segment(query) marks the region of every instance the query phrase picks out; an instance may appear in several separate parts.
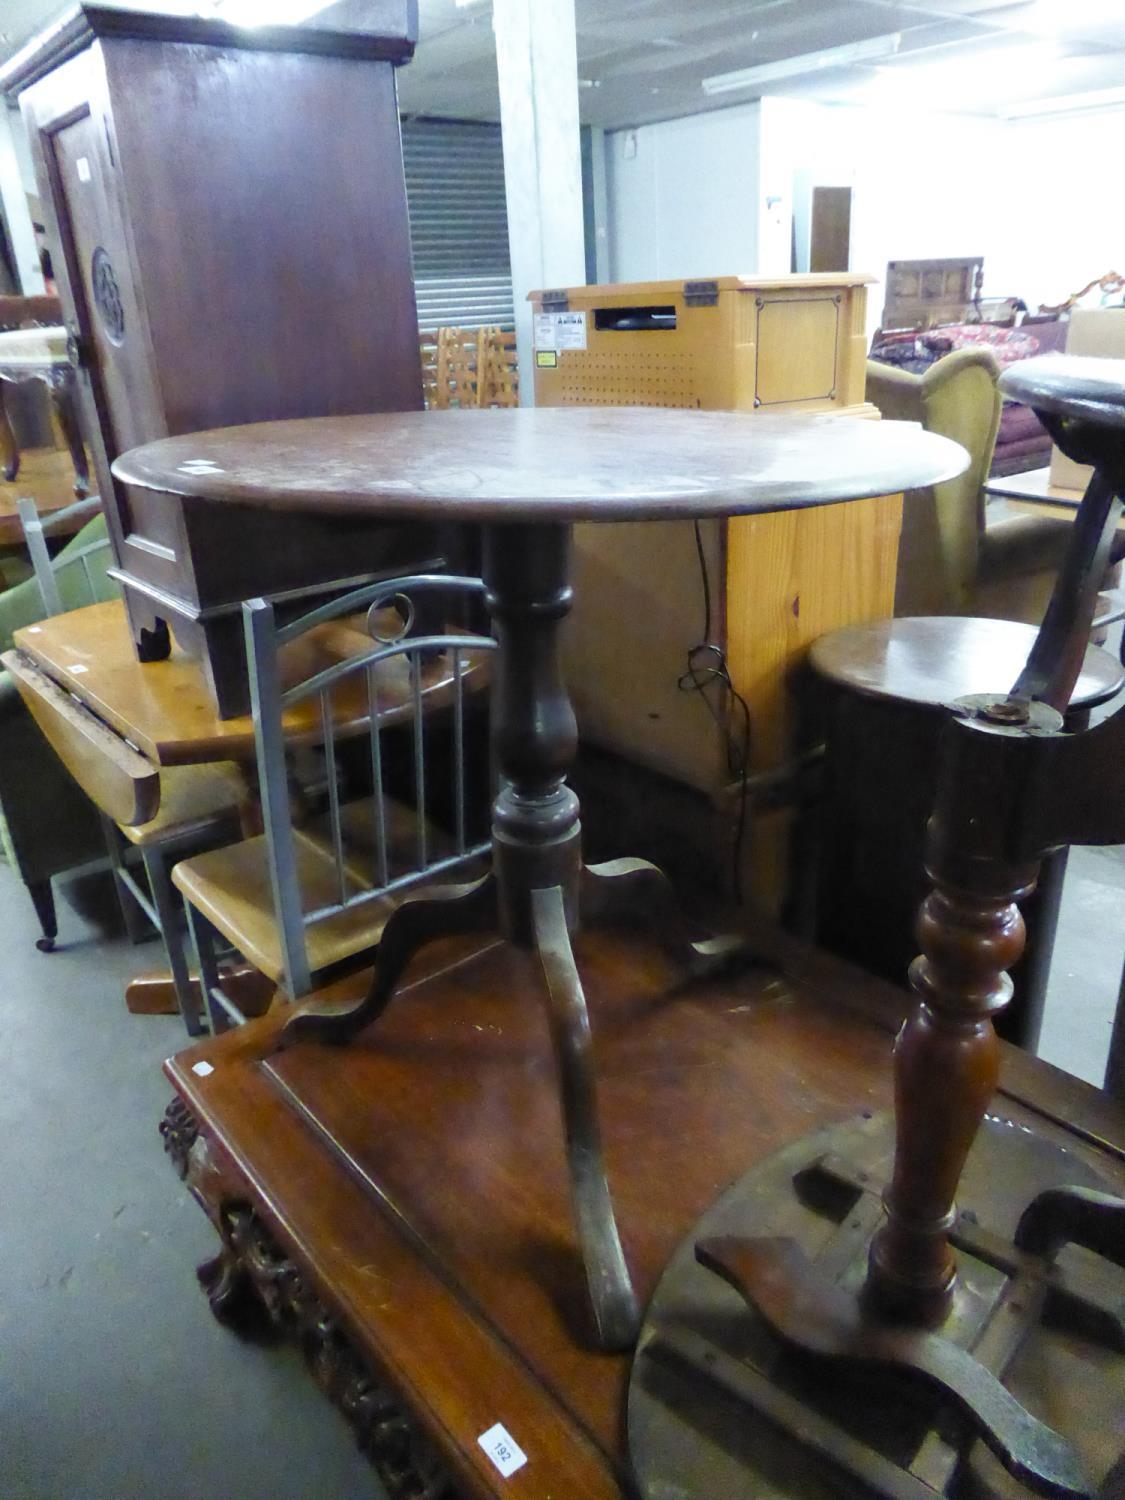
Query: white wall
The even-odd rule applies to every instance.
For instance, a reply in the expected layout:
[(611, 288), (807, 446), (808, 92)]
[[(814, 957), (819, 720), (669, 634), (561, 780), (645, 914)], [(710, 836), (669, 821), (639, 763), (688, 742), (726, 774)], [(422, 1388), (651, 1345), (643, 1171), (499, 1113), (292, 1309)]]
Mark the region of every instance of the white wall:
[(618, 281), (712, 277), (757, 269), (759, 221), (759, 106), (754, 104), (606, 134), (611, 280)]
[(39, 267), (38, 252), (27, 204), (27, 195), (36, 191), (25, 131), (19, 113), (0, 105), (0, 199), (12, 244), (22, 291), (26, 295), (42, 293), (43, 283)]
[(1120, 184), (1120, 165), (1125, 156), (1125, 107), (1059, 119), (1046, 118), (1008, 123), (1005, 138), (1005, 168), (1013, 173), (1009, 191), (1004, 195), (1007, 212), (1003, 222), (989, 228), (996, 233), (996, 283), (1007, 282), (1034, 307), (1041, 301), (1056, 304), (1091, 280), (1112, 269), (1125, 274), (1125, 207)]
[[(984, 255), (985, 295), (1022, 295), (1019, 283), (1010, 282), (997, 262), (997, 247), (1008, 242), (1011, 211), (1004, 124), (992, 119), (921, 113), (904, 119), (902, 111), (838, 108), (824, 110), (835, 153), (845, 149), (854, 164), (851, 268), (870, 272), (877, 280), (868, 290), (868, 330), (877, 327), (883, 305), (886, 264), (891, 260)], [(814, 148), (810, 160), (815, 176), (817, 155)]]
[[(1125, 155), (1125, 109), (1059, 119), (1009, 122), (961, 115), (818, 104), (780, 98), (606, 136), (609, 153), (611, 263), (614, 280), (723, 274), (744, 271), (779, 274), (790, 270), (791, 218), (796, 211), (798, 235), (806, 232), (803, 203), (812, 185), (850, 185), (853, 189), (851, 269), (875, 275), (868, 302), (870, 329), (879, 323), (886, 263), (894, 259), (984, 255), (986, 296), (1022, 296), (1033, 309), (1041, 302), (1056, 302), (1109, 269), (1125, 270), (1125, 212), (1109, 165)], [(636, 137), (636, 157), (624, 159), (628, 138)]]

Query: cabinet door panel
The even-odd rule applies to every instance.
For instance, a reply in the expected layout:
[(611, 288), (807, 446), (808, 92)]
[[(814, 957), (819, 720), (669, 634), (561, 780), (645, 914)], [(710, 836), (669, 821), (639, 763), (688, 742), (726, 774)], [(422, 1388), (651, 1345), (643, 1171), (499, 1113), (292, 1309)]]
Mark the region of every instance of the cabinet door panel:
[[(110, 457), (167, 433), (152, 378), (144, 320), (136, 292), (122, 218), (117, 201), (116, 172), (103, 119), (90, 110), (52, 134), (52, 146), (60, 193), (69, 227), (73, 260), (72, 281), (84, 304), (82, 322), (91, 377), (100, 383), (108, 420), (107, 449)], [(150, 559), (172, 561), (180, 540), (177, 509), (149, 502), (142, 491), (120, 499), (124, 549), (129, 551), (131, 537), (144, 539)]]

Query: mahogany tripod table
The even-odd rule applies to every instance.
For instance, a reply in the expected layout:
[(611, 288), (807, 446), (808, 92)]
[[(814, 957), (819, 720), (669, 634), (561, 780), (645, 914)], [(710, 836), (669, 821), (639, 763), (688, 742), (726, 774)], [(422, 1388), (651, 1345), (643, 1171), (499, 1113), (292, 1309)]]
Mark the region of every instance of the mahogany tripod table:
[[(513, 946), (537, 954), (549, 1013), (566, 1137), (572, 1202), (597, 1340), (602, 1349), (626, 1349), (638, 1335), (639, 1312), (610, 1197), (596, 1101), (589, 1016), (571, 941), (582, 915), (607, 906), (645, 907), (668, 944), (690, 965), (727, 960), (742, 946), (737, 938), (691, 940), (665, 877), (653, 866), (631, 859), (583, 869), (578, 800), (564, 778), (576, 752), (576, 725), (558, 660), (558, 630), (570, 607), (570, 532), (573, 521), (712, 517), (814, 506), (898, 492), (946, 480), (964, 469), (963, 449), (912, 424), (874, 423), (833, 417), (583, 408), (392, 414), (260, 424), (162, 440), (119, 458), (113, 472), (127, 485), (202, 501), (323, 514), (325, 522), (363, 512), (389, 521), (419, 519), (483, 523), (486, 601), (499, 644), (494, 684), (492, 736), (502, 785), (493, 807), (493, 869), (475, 884), (420, 894), (401, 906), (383, 933), (375, 979), (365, 1000), (301, 1006), (287, 1024), (285, 1042), (347, 1041), (384, 1012), (410, 959), (427, 943), (447, 935), (499, 931)], [(644, 567), (643, 536), (638, 532), (637, 567)]]

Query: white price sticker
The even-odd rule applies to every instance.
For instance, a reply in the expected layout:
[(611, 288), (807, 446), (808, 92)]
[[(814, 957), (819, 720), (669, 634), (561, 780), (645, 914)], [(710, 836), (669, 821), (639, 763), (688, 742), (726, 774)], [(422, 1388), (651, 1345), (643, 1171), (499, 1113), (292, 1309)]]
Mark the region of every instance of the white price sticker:
[(76, 169), (79, 180), (83, 183), (87, 183), (91, 181), (91, 171), (88, 158), (79, 156), (76, 160)]
[(192, 1070), (197, 1076), (204, 1077), (209, 1076), (214, 1070), (213, 1065), (205, 1060), (200, 1060), (192, 1065)]
[(504, 1478), (509, 1477), (527, 1463), (527, 1457), (501, 1423), (497, 1423), (478, 1438), (478, 1443)]

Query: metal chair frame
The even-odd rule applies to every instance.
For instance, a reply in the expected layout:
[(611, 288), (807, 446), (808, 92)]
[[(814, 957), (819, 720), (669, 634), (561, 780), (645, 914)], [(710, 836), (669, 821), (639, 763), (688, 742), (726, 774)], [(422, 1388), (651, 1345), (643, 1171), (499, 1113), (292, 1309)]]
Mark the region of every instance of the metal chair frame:
[[(484, 855), (490, 847), (490, 837), (470, 844), (467, 836), (464, 740), (464, 654), (495, 650), (497, 642), (489, 636), (468, 633), (408, 634), (413, 622), (412, 595), (439, 590), (455, 596), (483, 595), (484, 585), (480, 578), (435, 574), (418, 574), (366, 585), (327, 603), (279, 628), (273, 606), (262, 597), (243, 604), (259, 784), (271, 887), (283, 958), (283, 989), (294, 999), (313, 988), (306, 941), (307, 928), (334, 915), (448, 873)], [(287, 709), (310, 696), (319, 699), (320, 734), (327, 770), (328, 811), (337, 899), (306, 914), (302, 909), (282, 718)], [(373, 869), (371, 886), (359, 888), (345, 861), (331, 693), (343, 680), (357, 674), (364, 674), (372, 790)], [(383, 711), (379, 700), (378, 667), (399, 657), (407, 657), (411, 677), (415, 835), (415, 867), (399, 875), (391, 874), (387, 836), (387, 800), (383, 785)], [(433, 859), (427, 836), (426, 737), (420, 662), (433, 652), (449, 652), (452, 668), (454, 853)], [(314, 626), (366, 608), (373, 648), (322, 670), (286, 690), (281, 689), (279, 650)], [(187, 900), (188, 919), (211, 1024), (216, 1031), (245, 1018), (218, 984), (218, 954), (223, 935)], [(397, 600), (405, 602), (408, 616), (399, 636), (384, 639), (375, 633), (371, 617)]]

